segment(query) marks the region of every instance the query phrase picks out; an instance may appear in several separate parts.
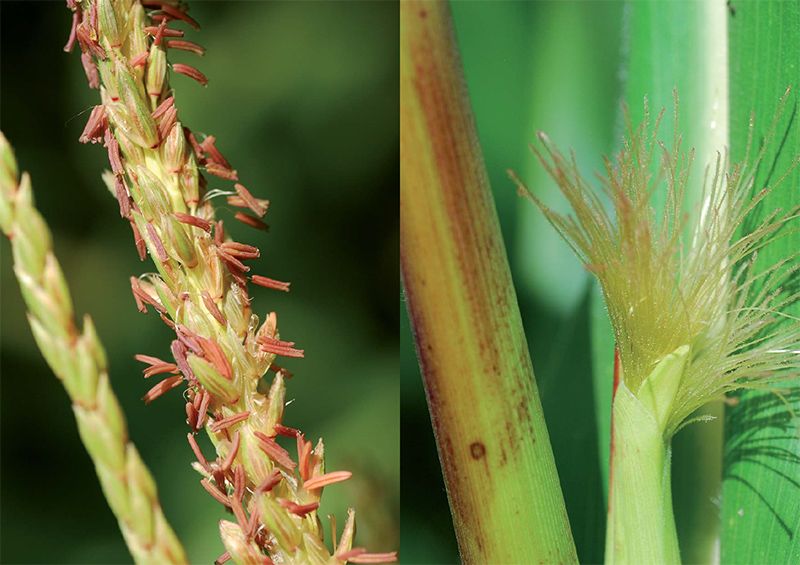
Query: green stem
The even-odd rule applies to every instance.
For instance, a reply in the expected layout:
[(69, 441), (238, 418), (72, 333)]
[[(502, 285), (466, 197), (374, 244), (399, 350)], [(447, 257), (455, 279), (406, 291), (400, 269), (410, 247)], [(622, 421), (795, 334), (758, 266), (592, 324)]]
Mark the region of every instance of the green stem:
[[(670, 140), (677, 125), (685, 148), (694, 147), (696, 158), (685, 198), (685, 209), (690, 216), (699, 212), (704, 169), (729, 144), (728, 103), (728, 53), (727, 30), (729, 20), (734, 22), (724, 1), (676, 2), (629, 1), (626, 6), (624, 83), (624, 97), (632, 113), (634, 123), (641, 119), (642, 99), (646, 96), (654, 113), (666, 107), (666, 114), (660, 130), (662, 139)], [(714, 561), (718, 546), (719, 528), (719, 511), (712, 501), (718, 498), (720, 491), (723, 431), (723, 419), (686, 427), (674, 440), (673, 494), (684, 561), (706, 563)], [(610, 390), (610, 366), (613, 338), (605, 313), (605, 308), (598, 291), (592, 306), (596, 321), (593, 328), (595, 378), (600, 380), (598, 388)], [(673, 89), (677, 89), (680, 100), (680, 125), (673, 123)], [(705, 407), (703, 414), (719, 416), (722, 410), (720, 404)], [(663, 198), (656, 194), (656, 213), (663, 211)]]
[(664, 565), (681, 563), (671, 497), (671, 448), (669, 440), (665, 440), (659, 424), (650, 409), (620, 381), (613, 403), (613, 424), (612, 467), (610, 485), (610, 498), (605, 561), (607, 565), (635, 564), (639, 565), (654, 564)]
[(435, 436), (463, 563), (577, 563), (577, 558), (536, 384), (499, 225), (467, 95), (447, 2), (401, 2), (401, 138), (401, 266), (410, 318), (412, 322)]

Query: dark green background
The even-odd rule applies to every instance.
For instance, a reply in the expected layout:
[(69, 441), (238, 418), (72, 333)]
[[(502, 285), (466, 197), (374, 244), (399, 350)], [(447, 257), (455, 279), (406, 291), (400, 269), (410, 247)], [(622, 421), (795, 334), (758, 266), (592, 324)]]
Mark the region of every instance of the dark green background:
[[(328, 469), (352, 469), (353, 481), (327, 489), (321, 515), (334, 510), (342, 520), (347, 503), (355, 504), (359, 517), (358, 543), (380, 551), (399, 546), (399, 467), (398, 310), (398, 16), (396, 3), (336, 3), (193, 2), (191, 12), (204, 28), (186, 35), (209, 49), (204, 59), (182, 53), (174, 60), (197, 65), (211, 80), (206, 90), (183, 76), (173, 77), (181, 119), (197, 131), (215, 134), (220, 149), (239, 171), (243, 182), (257, 195), (271, 199), (269, 235), (226, 221), (237, 240), (258, 244), (263, 252), (253, 271), (293, 282), (290, 295), (260, 289), (254, 291), (256, 312), (278, 311), (282, 334), (306, 349), (307, 359), (287, 363), (297, 376), (288, 383), (286, 423), (303, 429), (310, 438), (325, 436)], [(167, 358), (171, 332), (153, 315), (137, 314), (127, 277), (151, 269), (138, 261), (127, 223), (119, 219), (117, 205), (99, 179), (108, 162), (103, 148), (76, 142), (99, 92), (88, 90), (77, 53), (62, 53), (71, 18), (62, 2), (5, 2), (0, 3), (0, 126), (16, 149), (21, 168), (30, 171), (38, 204), (54, 233), (55, 248), (73, 293), (77, 313), (92, 314), (109, 355), (111, 380), (127, 415), (131, 436), (155, 476), (166, 513), (195, 563), (208, 563), (223, 551), (216, 524), (226, 514), (202, 489), (191, 467), (182, 400), (176, 391), (147, 407), (139, 400), (148, 388), (132, 355), (142, 352)], [(0, 425), (0, 560), (4, 563), (118, 563), (131, 561), (78, 436), (65, 392), (35, 350), (11, 267), (8, 243), (1, 244)], [(221, 218), (231, 218), (231, 210), (222, 209)], [(210, 177), (211, 187), (227, 186)]]

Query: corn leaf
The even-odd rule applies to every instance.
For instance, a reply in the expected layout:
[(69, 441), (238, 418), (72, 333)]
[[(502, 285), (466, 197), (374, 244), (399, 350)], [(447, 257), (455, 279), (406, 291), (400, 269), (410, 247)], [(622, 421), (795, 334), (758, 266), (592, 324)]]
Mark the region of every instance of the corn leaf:
[[(740, 396), (738, 405), (727, 409), (722, 511), (721, 559), (723, 563), (800, 563), (800, 442), (800, 430), (795, 416), (800, 412), (799, 381), (779, 392), (750, 392)], [(775, 1), (751, 2), (729, 2), (731, 149), (733, 160), (744, 157), (748, 136), (751, 111), (755, 120), (754, 144), (761, 145), (775, 113), (778, 100), (788, 86), (800, 87), (800, 3)], [(773, 182), (788, 169), (800, 150), (800, 128), (797, 123), (797, 94), (793, 92), (778, 123), (776, 137), (766, 145), (768, 167), (763, 167), (756, 180), (756, 189)], [(788, 178), (765, 200), (764, 211), (797, 205), (800, 174), (795, 168)], [(795, 254), (800, 244), (798, 233), (790, 233), (763, 251), (759, 259), (764, 266)], [(800, 305), (795, 305), (787, 314), (800, 316)]]

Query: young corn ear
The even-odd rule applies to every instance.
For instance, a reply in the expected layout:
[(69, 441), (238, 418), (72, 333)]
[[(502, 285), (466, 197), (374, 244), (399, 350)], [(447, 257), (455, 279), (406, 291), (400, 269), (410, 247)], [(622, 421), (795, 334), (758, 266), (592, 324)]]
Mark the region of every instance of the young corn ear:
[[(792, 282), (798, 269), (794, 256), (766, 268), (756, 267), (757, 251), (787, 233), (800, 208), (776, 210), (756, 221), (754, 212), (785, 175), (768, 187), (754, 186), (754, 174), (763, 161), (764, 150), (732, 167), (723, 153), (706, 170), (701, 209), (694, 216), (684, 212), (683, 205), (693, 154), (681, 151), (676, 99), (676, 133), (670, 148), (657, 139), (661, 113), (651, 129), (646, 103), (644, 123), (634, 129), (626, 115), (627, 137), (615, 161), (607, 160), (599, 194), (580, 175), (575, 158), (566, 158), (540, 133), (541, 148), (532, 149), (570, 204), (575, 215), (568, 217), (555, 213), (518, 181), (519, 191), (537, 205), (600, 283), (615, 335), (617, 362), (615, 367), (606, 563), (680, 563), (680, 556), (672, 506), (670, 477), (671, 439), (700, 406), (739, 388), (765, 388), (796, 375), (800, 364), (800, 324), (780, 312), (799, 298)], [(657, 196), (665, 196), (664, 212), (657, 218), (650, 201)], [(780, 108), (766, 144), (774, 138)]]
[[(538, 133), (542, 148), (531, 148), (571, 205), (574, 217), (555, 213), (515, 178), (521, 193), (536, 204), (600, 284), (612, 323), (620, 360), (620, 383), (649, 405), (665, 438), (669, 439), (699, 406), (740, 388), (763, 388), (795, 375), (799, 366), (800, 325), (780, 313), (799, 296), (790, 283), (799, 269), (794, 256), (764, 269), (753, 268), (758, 251), (791, 229), (800, 206), (787, 210), (775, 210), (751, 226), (754, 211), (786, 175), (767, 187), (754, 186), (755, 171), (762, 165), (763, 151), (732, 167), (723, 153), (706, 170), (701, 209), (691, 216), (683, 210), (683, 197), (694, 153), (682, 151), (679, 133), (668, 148), (656, 137), (662, 111), (652, 128), (647, 110), (642, 124), (635, 128), (626, 117), (627, 137), (615, 161), (607, 160), (598, 192), (579, 173), (574, 157), (567, 158), (556, 149), (544, 133)], [(663, 214), (656, 217), (650, 200), (658, 193), (667, 195)]]
[[(238, 183), (238, 174), (216, 147), (213, 135), (199, 139), (181, 124), (169, 80), (170, 69), (206, 85), (206, 76), (189, 65), (168, 62), (170, 46), (203, 53), (198, 45), (165, 39), (184, 35), (170, 24), (181, 21), (197, 27), (189, 15), (171, 1), (93, 0), (68, 0), (83, 56), (101, 69), (99, 83), (102, 111), (94, 112), (81, 140), (104, 139), (112, 171), (105, 175), (106, 183), (119, 201), (121, 214), (130, 222), (141, 259), (148, 252), (158, 272), (130, 280), (139, 310), (154, 309), (175, 333), (171, 348), (174, 364), (149, 356), (136, 357), (148, 365), (144, 376), (169, 373), (143, 397), (148, 403), (175, 387), (186, 384), (188, 439), (204, 489), (232, 512), (235, 521), (220, 521), (220, 535), (227, 551), (217, 561), (221, 563), (231, 558), (240, 563), (393, 562), (396, 554), (351, 553), (352, 528), (344, 534), (338, 548), (326, 549), (316, 511), (322, 487), (349, 478), (350, 472), (325, 475), (322, 448), (314, 449), (301, 432), (283, 425), (286, 371), (275, 364), (276, 357), (302, 357), (305, 352), (279, 337), (275, 313), (268, 314), (262, 323), (251, 309), (247, 280), (286, 292), (288, 284), (250, 274), (245, 261), (259, 256), (258, 248), (231, 240), (218, 220), (203, 172), (236, 183), (226, 203), (250, 210), (255, 216), (237, 212), (235, 219), (262, 230), (267, 205)], [(206, 459), (194, 437), (204, 426), (217, 452), (214, 460)], [(288, 436), (297, 446), (297, 460), (275, 440), (278, 435)], [(273, 373), (271, 386), (264, 386), (268, 370)]]
[(0, 227), (11, 242), (15, 273), (28, 309), (28, 318), (36, 343), (50, 367), (63, 384), (71, 400), (81, 439), (93, 462), (106, 498), (117, 520), (131, 554), (137, 563), (187, 563), (184, 551), (162, 512), (153, 479), (128, 436), (124, 415), (110, 384), (105, 353), (96, 333), (91, 318), (85, 316), (82, 332), (75, 326), (71, 298), (59, 264), (53, 253), (50, 231), (34, 206), (30, 177), (25, 173), (20, 180), (15, 158), (8, 142), (0, 132)]

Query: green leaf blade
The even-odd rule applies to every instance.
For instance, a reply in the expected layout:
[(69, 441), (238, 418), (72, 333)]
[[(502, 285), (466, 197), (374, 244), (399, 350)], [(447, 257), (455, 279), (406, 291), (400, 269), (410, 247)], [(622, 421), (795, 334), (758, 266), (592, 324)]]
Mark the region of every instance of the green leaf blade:
[[(750, 392), (741, 395), (738, 405), (727, 409), (722, 509), (721, 563), (800, 563), (800, 476), (800, 432), (797, 419), (791, 415), (800, 413), (800, 397), (797, 392), (798, 380), (779, 396), (768, 391)], [(800, 88), (800, 2), (763, 1), (765, 2), (731, 2), (729, 18), (731, 111), (731, 154), (735, 161), (745, 155), (751, 112), (755, 120), (754, 145), (759, 147), (771, 122), (780, 97), (788, 86)], [(798, 100), (796, 91), (791, 94), (779, 124), (775, 142), (766, 147), (768, 166), (757, 176), (755, 189), (759, 189), (785, 172), (800, 152), (800, 129), (796, 116)], [(797, 205), (800, 174), (796, 168), (768, 197), (763, 208), (769, 210)], [(766, 266), (797, 252), (800, 236), (793, 232), (761, 252), (759, 264)], [(786, 313), (795, 316), (800, 315), (800, 305), (793, 305)]]

